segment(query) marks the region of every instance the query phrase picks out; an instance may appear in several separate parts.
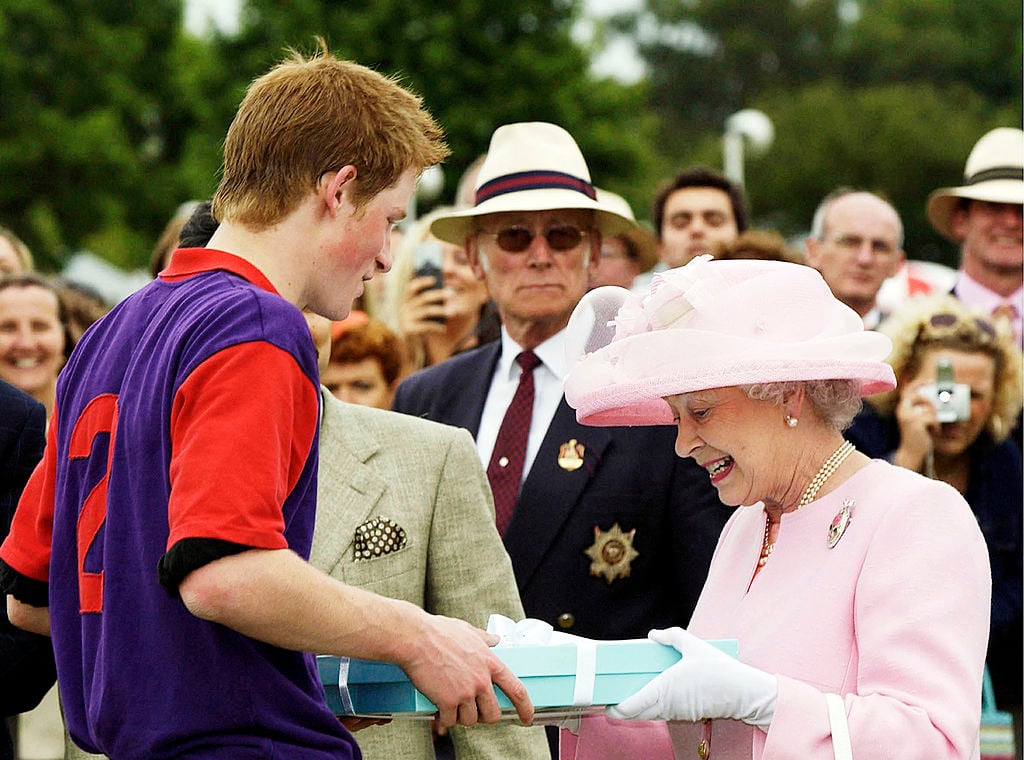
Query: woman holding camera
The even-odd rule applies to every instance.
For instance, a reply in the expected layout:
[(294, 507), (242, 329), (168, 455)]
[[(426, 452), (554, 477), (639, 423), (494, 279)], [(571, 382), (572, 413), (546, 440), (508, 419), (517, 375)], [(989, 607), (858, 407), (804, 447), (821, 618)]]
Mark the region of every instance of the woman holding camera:
[(1021, 703), (1022, 639), (1022, 458), (1020, 449), (1009, 436), (1022, 406), (1021, 356), (1008, 323), (979, 314), (949, 295), (911, 301), (887, 319), (880, 329), (894, 342), (888, 361), (899, 382), (896, 390), (866, 399), (868, 403), (845, 436), (870, 456), (889, 458), (894, 463), (953, 485), (964, 496), (977, 518), (988, 547), (992, 574), (992, 620), (987, 660), (1000, 706), (1018, 712)]

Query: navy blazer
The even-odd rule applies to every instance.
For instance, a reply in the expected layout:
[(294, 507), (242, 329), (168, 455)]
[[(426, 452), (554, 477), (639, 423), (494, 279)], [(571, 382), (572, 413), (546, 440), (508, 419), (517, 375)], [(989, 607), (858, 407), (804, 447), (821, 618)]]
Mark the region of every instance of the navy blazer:
[[(681, 459), (674, 454), (675, 427), (600, 428), (580, 425), (563, 397), (520, 493), (504, 542), (512, 561), (526, 616), (547, 621), (557, 629), (596, 639), (643, 638), (651, 628), (687, 625), (705, 579), (718, 536), (732, 510), (721, 504), (706, 472), (690, 459)], [(485, 400), (500, 353), (501, 341), (495, 341), (412, 375), (399, 385), (393, 406), (396, 411), (466, 428), (476, 437)], [(595, 575), (587, 550), (604, 547), (614, 552), (617, 536), (615, 525), (624, 536), (617, 542), (631, 544), (637, 556), (619, 564), (597, 562)], [(574, 440), (583, 446), (583, 464), (576, 470), (559, 464), (561, 447)], [(604, 572), (610, 567), (622, 572)]]
[[(0, 542), (7, 536), (18, 500), (29, 476), (41, 458), (45, 441), (45, 408), (36, 400), (5, 382), (0, 381)], [(56, 675), (50, 638), (17, 629), (8, 621), (5, 603), (0, 623), (0, 708), (4, 717), (29, 710), (36, 706), (55, 681)], [(5, 721), (0, 721), (0, 759), (13, 757), (13, 750)]]

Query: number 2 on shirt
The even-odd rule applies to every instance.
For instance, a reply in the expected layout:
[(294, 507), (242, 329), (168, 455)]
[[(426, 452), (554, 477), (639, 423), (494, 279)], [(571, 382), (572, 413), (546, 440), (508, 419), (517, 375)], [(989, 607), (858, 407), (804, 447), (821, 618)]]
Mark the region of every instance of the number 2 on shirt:
[(118, 397), (114, 394), (103, 394), (92, 399), (78, 418), (70, 438), (68, 456), (71, 460), (89, 458), (94, 440), (101, 433), (109, 433), (106, 467), (103, 476), (86, 497), (81, 508), (76, 526), (78, 579), (81, 613), (100, 613), (103, 607), (103, 572), (95, 573), (85, 571), (84, 566), (86, 556), (105, 521), (108, 484), (115, 439), (118, 408)]

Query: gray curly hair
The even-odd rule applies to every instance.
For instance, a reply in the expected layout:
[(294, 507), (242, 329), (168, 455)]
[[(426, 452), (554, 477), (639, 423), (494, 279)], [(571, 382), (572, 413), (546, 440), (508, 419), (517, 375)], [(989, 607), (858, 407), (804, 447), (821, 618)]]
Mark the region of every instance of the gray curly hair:
[(828, 425), (840, 433), (850, 425), (862, 406), (860, 381), (851, 379), (772, 382), (740, 386), (744, 393), (753, 400), (769, 401), (781, 407), (785, 399), (802, 386), (806, 395), (820, 418)]

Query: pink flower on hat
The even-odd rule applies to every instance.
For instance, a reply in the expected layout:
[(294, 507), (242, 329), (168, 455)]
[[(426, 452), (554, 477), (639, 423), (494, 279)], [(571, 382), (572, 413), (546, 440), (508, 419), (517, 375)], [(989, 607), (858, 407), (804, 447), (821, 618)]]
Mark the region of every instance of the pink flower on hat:
[(654, 330), (682, 326), (681, 322), (686, 315), (711, 303), (722, 293), (726, 286), (715, 270), (707, 265), (714, 258), (706, 254), (693, 259), (687, 266), (657, 274), (652, 278), (651, 292), (646, 301), (645, 307), (650, 325)]
[(828, 380), (858, 380), (862, 395), (871, 395), (895, 387), (894, 371), (885, 361), (892, 343), (881, 333), (866, 331), (858, 314), (836, 299), (819, 273), (806, 265), (775, 261), (741, 260), (712, 261), (710, 257), (698, 257), (683, 267), (657, 274), (652, 280), (651, 291), (637, 306), (636, 296), (621, 287), (596, 288), (585, 295), (570, 317), (566, 342), (568, 356), (575, 357), (563, 383), (565, 398), (584, 425), (672, 425), (673, 414), (664, 397), (706, 389), (772, 382)]
[(614, 340), (619, 340), (634, 335), (650, 331), (651, 324), (642, 299), (630, 293), (619, 309), (615, 317), (609, 324), (615, 327)]

